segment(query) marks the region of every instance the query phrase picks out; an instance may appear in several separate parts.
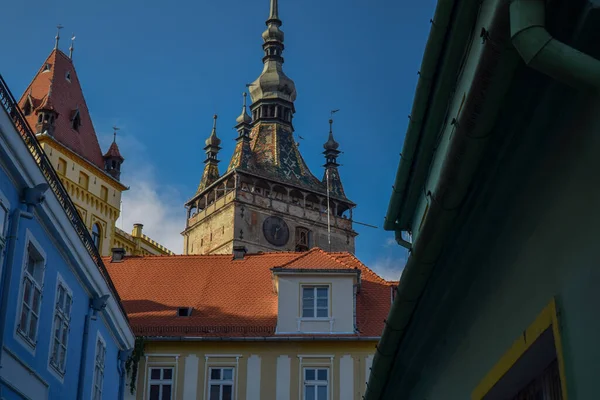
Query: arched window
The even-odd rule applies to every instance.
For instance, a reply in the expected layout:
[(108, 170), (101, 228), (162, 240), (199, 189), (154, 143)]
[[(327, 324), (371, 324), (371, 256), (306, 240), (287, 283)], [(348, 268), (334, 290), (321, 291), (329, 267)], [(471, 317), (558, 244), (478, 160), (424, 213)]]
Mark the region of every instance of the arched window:
[(92, 238), (95, 245), (98, 250), (100, 250), (101, 242), (101, 229), (99, 224), (98, 223), (94, 223), (92, 227)]

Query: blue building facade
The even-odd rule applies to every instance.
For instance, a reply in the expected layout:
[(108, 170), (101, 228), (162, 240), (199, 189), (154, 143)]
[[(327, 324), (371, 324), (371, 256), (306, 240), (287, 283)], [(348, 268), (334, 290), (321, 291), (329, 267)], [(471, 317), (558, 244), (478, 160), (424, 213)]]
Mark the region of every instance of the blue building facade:
[(0, 399), (122, 399), (125, 385), (125, 362), (134, 343), (134, 337), (116, 292), (90, 236), (50, 164), (21, 115), (17, 110), (16, 103), (0, 76), (0, 101), (3, 106), (0, 112), (0, 381)]

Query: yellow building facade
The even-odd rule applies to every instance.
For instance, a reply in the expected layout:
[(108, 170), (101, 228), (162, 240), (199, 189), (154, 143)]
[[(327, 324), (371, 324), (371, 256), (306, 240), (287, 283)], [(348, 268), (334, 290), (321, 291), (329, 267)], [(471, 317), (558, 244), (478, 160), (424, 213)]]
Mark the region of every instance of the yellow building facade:
[[(135, 394), (128, 393), (125, 398), (139, 400), (151, 399), (152, 388), (163, 388), (172, 381), (172, 394), (170, 398), (174, 400), (199, 399), (212, 399), (211, 394), (216, 392), (215, 383), (219, 384), (220, 396), (223, 392), (222, 385), (231, 385), (232, 399), (274, 399), (303, 400), (308, 398), (306, 391), (312, 386), (305, 378), (310, 371), (327, 371), (325, 380), (314, 380), (316, 386), (323, 388), (319, 392), (326, 392), (329, 399), (360, 400), (364, 392), (377, 341), (317, 341), (284, 341), (267, 343), (261, 342), (188, 342), (182, 343), (150, 341), (145, 344), (145, 354), (140, 361)], [(211, 379), (215, 370), (231, 370), (231, 380)], [(163, 379), (164, 370), (172, 371), (172, 379)], [(157, 371), (161, 371), (161, 379), (152, 379), (152, 372), (156, 378)]]

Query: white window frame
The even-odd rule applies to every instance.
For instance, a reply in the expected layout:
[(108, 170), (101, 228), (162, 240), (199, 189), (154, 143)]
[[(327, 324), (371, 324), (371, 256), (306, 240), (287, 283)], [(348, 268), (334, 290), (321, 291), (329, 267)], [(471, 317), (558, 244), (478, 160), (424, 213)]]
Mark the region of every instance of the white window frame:
[[(151, 389), (152, 385), (159, 385), (159, 399), (162, 400), (163, 385), (171, 384), (171, 395), (170, 399), (173, 400), (175, 399), (175, 366), (153, 365), (148, 367), (147, 372), (148, 376), (147, 397), (149, 400), (151, 397)], [(161, 379), (152, 379), (152, 373), (151, 375), (153, 369), (157, 369), (161, 370)], [(162, 378), (163, 371), (167, 369), (172, 371), (171, 379), (167, 380)]]
[[(316, 389), (318, 386), (322, 386), (326, 387), (326, 398), (325, 400), (329, 400), (331, 396), (330, 393), (331, 389), (330, 384), (330, 379), (331, 369), (327, 366), (307, 366), (302, 368), (302, 399), (306, 400), (306, 390), (308, 386), (315, 387), (315, 400), (323, 400), (318, 398)], [(314, 370), (315, 375), (315, 379), (310, 381), (306, 379), (306, 374), (307, 370)], [(327, 374), (327, 377), (325, 381), (317, 379), (319, 370), (325, 370)]]
[[(101, 400), (103, 391), (105, 362), (106, 356), (106, 342), (100, 333), (98, 331), (95, 345), (93, 378), (91, 390), (91, 400)], [(103, 354), (101, 358), (99, 358), (99, 344), (101, 344), (100, 348)], [(98, 378), (102, 381), (98, 384)], [(96, 397), (97, 392), (100, 396)]]
[[(21, 273), (19, 284), (19, 291), (17, 311), (17, 315), (15, 319), (14, 336), (26, 349), (34, 355), (39, 331), (41, 308), (43, 301), (44, 294), (43, 290), (47, 256), (42, 247), (32, 234), (30, 230), (26, 229), (26, 237), (23, 254)], [(37, 312), (34, 313), (38, 319), (35, 329), (35, 334), (33, 339), (28, 336), (28, 333), (21, 329), (20, 324), (23, 308), (24, 286), (26, 280), (34, 283), (33, 287), (38, 289), (40, 293), (39, 303), (37, 308)], [(40, 258), (38, 265), (41, 269), (39, 282), (31, 276), (27, 269), (29, 257), (29, 253), (30, 245)], [(33, 310), (30, 310), (27, 320), (26, 325), (30, 325), (30, 320)], [(30, 298), (33, 302), (33, 297)]]
[[(60, 273), (58, 273), (55, 293), (54, 308), (52, 323), (52, 329), (50, 333), (50, 338), (48, 360), (48, 365), (51, 372), (62, 381), (66, 371), (66, 362), (68, 354), (68, 342), (69, 338), (71, 317), (73, 301), (73, 294), (71, 289), (66, 283)], [(63, 357), (64, 366), (54, 361), (54, 345), (58, 339), (58, 354), (60, 354), (61, 347), (64, 348), (64, 359)], [(57, 325), (57, 317), (59, 320), (59, 330), (58, 337), (56, 337)], [(59, 296), (60, 288), (64, 290), (64, 295), (62, 299)], [(62, 300), (62, 304), (58, 303)], [(66, 329), (66, 337), (64, 334)]]
[[(329, 320), (331, 317), (331, 285), (325, 284), (302, 284), (300, 292), (300, 315), (302, 320)], [(318, 298), (317, 295), (318, 289), (327, 289), (327, 315), (319, 317), (318, 314), (318, 310), (323, 308), (317, 306), (317, 302)], [(305, 289), (313, 289), (312, 307), (313, 315), (311, 316), (304, 316), (304, 301), (305, 303), (304, 293)]]
[[(206, 397), (207, 400), (211, 400), (210, 396), (211, 392), (211, 385), (220, 385), (220, 390), (219, 399), (217, 400), (222, 400), (223, 392), (223, 386), (227, 385), (231, 385), (232, 395), (232, 399), (236, 399), (236, 369), (234, 366), (226, 365), (219, 366), (213, 366), (209, 367), (208, 374), (208, 381)], [(221, 377), (224, 369), (231, 369), (232, 373), (231, 379), (223, 380), (225, 379), (212, 379), (212, 370), (221, 370)]]

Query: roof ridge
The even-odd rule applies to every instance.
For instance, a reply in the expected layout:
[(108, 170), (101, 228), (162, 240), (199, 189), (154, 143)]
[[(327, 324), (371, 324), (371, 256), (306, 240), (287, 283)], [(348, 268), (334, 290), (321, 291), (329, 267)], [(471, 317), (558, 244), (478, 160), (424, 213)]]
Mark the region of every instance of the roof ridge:
[(383, 278), (370, 268), (357, 258), (354, 254), (347, 252), (343, 252), (340, 254), (346, 254), (355, 260), (363, 268), (369, 273), (375, 276), (379, 281), (383, 282), (388, 285), (398, 284), (400, 280), (396, 281), (390, 281), (386, 280)]

